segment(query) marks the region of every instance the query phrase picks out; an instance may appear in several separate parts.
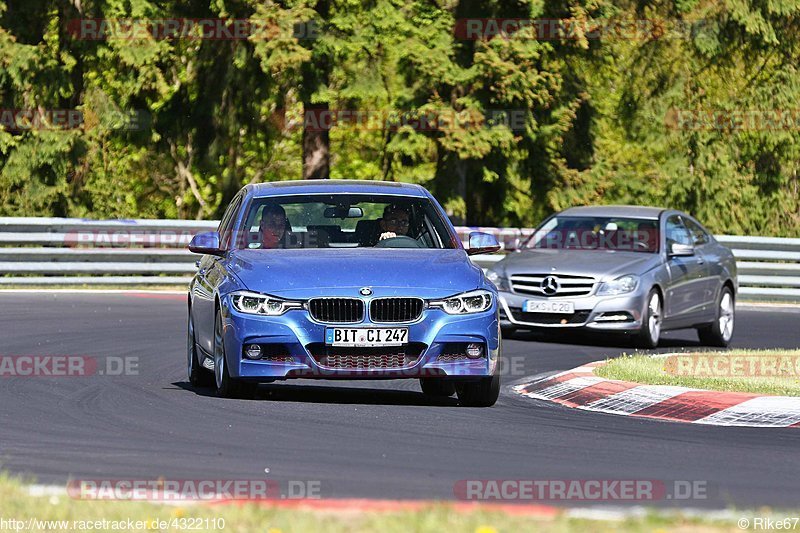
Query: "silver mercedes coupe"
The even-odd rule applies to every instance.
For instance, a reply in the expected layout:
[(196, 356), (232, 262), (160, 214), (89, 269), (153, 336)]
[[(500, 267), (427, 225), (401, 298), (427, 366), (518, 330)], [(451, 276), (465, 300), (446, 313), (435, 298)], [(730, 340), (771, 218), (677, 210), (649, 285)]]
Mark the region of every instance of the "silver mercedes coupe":
[(577, 328), (587, 331), (623, 333), (634, 336), (636, 345), (645, 349), (657, 346), (662, 331), (694, 327), (704, 345), (727, 346), (733, 334), (736, 295), (738, 287), (736, 265), (732, 252), (720, 243), (693, 217), (676, 210), (635, 206), (593, 206), (571, 208), (547, 218), (531, 236), (489, 270), (488, 277), (499, 288), (500, 324), (506, 336), (518, 329), (558, 329)]

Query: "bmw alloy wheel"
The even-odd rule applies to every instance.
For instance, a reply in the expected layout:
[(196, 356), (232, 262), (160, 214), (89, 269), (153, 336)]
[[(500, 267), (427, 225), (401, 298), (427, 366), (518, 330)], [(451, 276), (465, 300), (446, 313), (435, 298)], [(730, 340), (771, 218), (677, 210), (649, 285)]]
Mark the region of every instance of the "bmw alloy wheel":
[(215, 320), (214, 339), (214, 369), (216, 386), (218, 390), (223, 388), (224, 371), (225, 359), (223, 334), (222, 313), (218, 312)]
[(195, 366), (197, 364), (195, 350), (193, 320), (192, 322), (191, 311), (188, 316), (187, 339), (187, 350), (188, 374), (190, 381), (194, 372)]
[(213, 385), (213, 376), (207, 369), (203, 368), (199, 361), (197, 356), (198, 352), (196, 345), (195, 333), (191, 309), (188, 316), (187, 337), (187, 365), (188, 377), (190, 384), (194, 387), (208, 387)]

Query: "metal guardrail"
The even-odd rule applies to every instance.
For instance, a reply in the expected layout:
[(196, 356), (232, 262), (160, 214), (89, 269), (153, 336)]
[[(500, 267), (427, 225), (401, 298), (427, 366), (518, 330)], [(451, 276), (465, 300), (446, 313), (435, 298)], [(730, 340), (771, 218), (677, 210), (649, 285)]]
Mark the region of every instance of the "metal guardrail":
[[(26, 217), (0, 217), (0, 286), (85, 285), (175, 285), (188, 284), (195, 269), (196, 256), (185, 248), (195, 233), (217, 229), (217, 221), (158, 220), (97, 220)], [(800, 301), (800, 238), (751, 237), (722, 235), (715, 238), (733, 249), (739, 270), (740, 295), (746, 299)], [(465, 241), (470, 231), (483, 231), (494, 234), (505, 247), (530, 234), (534, 229), (458, 227), (459, 236)], [(473, 256), (473, 261), (484, 269), (502, 258), (502, 254)]]

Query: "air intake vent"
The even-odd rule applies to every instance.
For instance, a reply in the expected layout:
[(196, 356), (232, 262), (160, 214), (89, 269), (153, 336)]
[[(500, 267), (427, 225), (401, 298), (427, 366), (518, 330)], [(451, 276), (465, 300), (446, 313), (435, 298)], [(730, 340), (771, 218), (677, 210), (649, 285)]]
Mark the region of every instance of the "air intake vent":
[(364, 317), (364, 304), (362, 300), (351, 298), (317, 298), (309, 300), (309, 311), (312, 317), (319, 322), (334, 323), (355, 323), (363, 321)]
[(360, 370), (403, 368), (413, 366), (418, 360), (425, 348), (423, 343), (411, 343), (402, 347), (350, 348), (331, 347), (320, 343), (312, 343), (307, 346), (308, 351), (319, 365), (326, 368)]
[(522, 312), (521, 308), (510, 307), (509, 309), (515, 321), (527, 324), (556, 325), (581, 324), (586, 322), (591, 312), (587, 310), (576, 311), (574, 314), (558, 314), (534, 312), (530, 313)]
[(424, 306), (423, 300), (419, 298), (380, 298), (372, 301), (370, 305), (370, 316), (372, 321), (378, 323), (395, 323), (412, 322), (416, 320), (421, 316)]

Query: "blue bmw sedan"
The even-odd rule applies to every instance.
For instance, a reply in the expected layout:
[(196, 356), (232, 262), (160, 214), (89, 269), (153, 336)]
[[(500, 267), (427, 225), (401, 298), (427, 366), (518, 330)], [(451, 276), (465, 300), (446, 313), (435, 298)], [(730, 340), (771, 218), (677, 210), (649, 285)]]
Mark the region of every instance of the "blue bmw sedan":
[(419, 379), (423, 393), (434, 396), (456, 396), (464, 406), (492, 406), (499, 395), (500, 336), (496, 287), (467, 256), (499, 250), (495, 237), (477, 232), (470, 234), (469, 247), (465, 249), (440, 205), (424, 187), (410, 184), (343, 180), (309, 180), (248, 185), (235, 196), (215, 232), (197, 234), (188, 248), (203, 255), (189, 291), (188, 330), (188, 374), (193, 386), (213, 386), (222, 397), (241, 397), (252, 393), (257, 383), (296, 378), (339, 379)]

